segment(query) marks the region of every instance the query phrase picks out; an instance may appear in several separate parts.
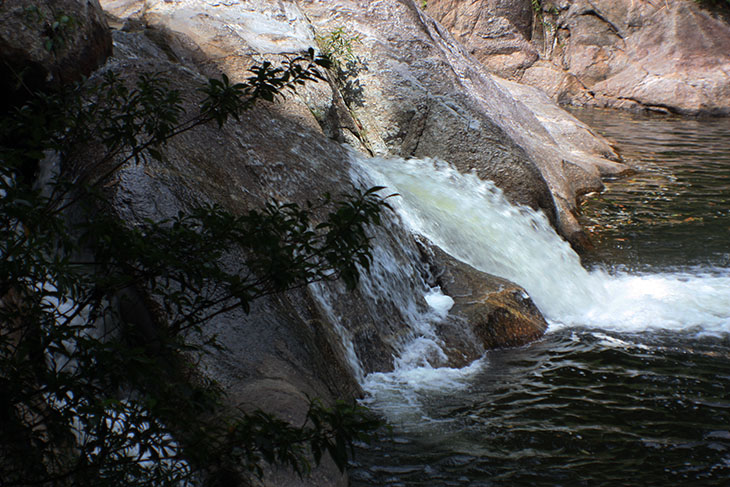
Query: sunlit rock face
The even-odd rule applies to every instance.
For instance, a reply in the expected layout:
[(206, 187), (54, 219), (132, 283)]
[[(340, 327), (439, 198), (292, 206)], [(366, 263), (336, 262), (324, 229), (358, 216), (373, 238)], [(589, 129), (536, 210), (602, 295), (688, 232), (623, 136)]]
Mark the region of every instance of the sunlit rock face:
[[(330, 1), (274, 2), (206, 2), (199, 0), (162, 1), (104, 0), (104, 7), (129, 29), (142, 23), (175, 40), (170, 42), (174, 51), (184, 44), (201, 70), (221, 69), (234, 79), (244, 79), (253, 60), (265, 57), (275, 62), (284, 55), (299, 53), (341, 28), (351, 40), (355, 76), (332, 83), (337, 89), (323, 84), (303, 89), (301, 97), (291, 98), (280, 108), (303, 123), (338, 141), (347, 142), (366, 154), (443, 158), (463, 171), (476, 171), (482, 178), (494, 180), (514, 202), (541, 209), (548, 214), (562, 235), (574, 242), (581, 241), (581, 230), (574, 217), (576, 196), (602, 187), (601, 177), (625, 170), (608, 144), (571, 116), (556, 108), (546, 117), (522, 101), (542, 96), (537, 90), (527, 96), (528, 87), (518, 89), (490, 76), (443, 28), (421, 12), (411, 0), (390, 0), (383, 2)], [(553, 105), (544, 96), (535, 105)]]
[(691, 0), (656, 2), (624, 0), (576, 0), (542, 1), (542, 8), (533, 13), (529, 29), (525, 27), (524, 12), (531, 4), (526, 0), (434, 0), (427, 3), (427, 12), (444, 24), (489, 71), (504, 77), (540, 88), (557, 101), (570, 104), (691, 114), (730, 115), (730, 24), (717, 12), (711, 12)]
[[(306, 0), (299, 3), (317, 32), (324, 34), (340, 27), (360, 38), (354, 48), (362, 65), (357, 78), (358, 98), (349, 106), (365, 130), (369, 146), (375, 154), (409, 157), (438, 157), (448, 161), (463, 172), (474, 171), (482, 178), (493, 180), (512, 201), (542, 209), (549, 215), (561, 234), (574, 242), (580, 240), (580, 228), (574, 217), (576, 195), (601, 187), (601, 175), (621, 173), (626, 168), (614, 162), (617, 157), (610, 147), (582, 124), (556, 106), (534, 89), (510, 85), (491, 75), (439, 24), (422, 12), (416, 2), (401, 0), (375, 2)], [(535, 111), (537, 105), (545, 105), (544, 111)]]
[(522, 73), (539, 59), (538, 51), (530, 42), (532, 35), (533, 11), (530, 1), (498, 0), (439, 0), (426, 2), (426, 11), (450, 31), (457, 41), (461, 44), (492, 73), (507, 78), (511, 77), (516, 73)]

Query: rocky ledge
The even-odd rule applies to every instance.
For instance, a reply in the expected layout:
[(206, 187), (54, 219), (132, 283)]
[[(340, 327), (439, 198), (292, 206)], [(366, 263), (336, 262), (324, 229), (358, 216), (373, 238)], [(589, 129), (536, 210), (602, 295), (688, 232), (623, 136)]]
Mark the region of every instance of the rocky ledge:
[(539, 2), (524, 0), (428, 0), (427, 12), (440, 22), (491, 72), (503, 77), (539, 88), (556, 101), (579, 106), (594, 106), (690, 115), (730, 115), (730, 25), (727, 21), (730, 11), (713, 3), (690, 0), (656, 1), (632, 0), (543, 0)]

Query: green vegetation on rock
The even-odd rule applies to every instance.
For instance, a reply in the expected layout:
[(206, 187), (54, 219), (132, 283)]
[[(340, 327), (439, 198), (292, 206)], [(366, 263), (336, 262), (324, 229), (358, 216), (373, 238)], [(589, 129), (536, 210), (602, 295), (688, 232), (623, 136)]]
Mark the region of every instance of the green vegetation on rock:
[[(261, 99), (269, 100), (308, 81), (322, 79), (317, 68), (329, 65), (311, 51), (276, 68), (268, 62), (250, 69), (252, 74), (245, 83), (233, 83), (226, 77), (211, 80), (198, 91), (203, 95), (197, 114), (185, 114), (180, 93), (170, 88), (162, 75), (151, 73), (129, 82), (109, 71), (100, 79), (54, 93), (34, 93), (27, 103), (0, 118), (0, 424), (0, 481), (1, 485), (107, 486), (207, 484), (227, 486), (243, 475), (262, 476), (266, 462), (286, 466), (303, 476), (328, 453), (342, 470), (354, 441), (365, 440), (379, 424), (361, 406), (339, 402), (330, 407), (312, 400), (303, 425), (294, 426), (262, 411), (234, 413), (223, 407), (223, 389), (200, 374), (195, 365), (202, 355), (221, 346), (206, 330), (206, 324), (216, 316), (238, 307), (247, 311), (252, 300), (314, 282), (341, 278), (351, 288), (357, 284), (360, 269), (369, 269), (371, 257), (367, 226), (379, 224), (386, 201), (376, 193), (382, 188), (355, 189), (343, 196), (323, 195), (320, 201), (304, 204), (271, 202), (263, 208), (236, 215), (216, 205), (203, 205), (173, 218), (143, 221), (133, 226), (120, 220), (104, 195), (104, 185), (126, 165), (143, 163), (148, 157), (164, 160), (164, 147), (171, 138), (211, 121), (221, 127)], [(46, 182), (35, 177), (40, 160), (60, 160), (60, 171)]]
[(342, 26), (321, 36), (317, 36), (316, 39), (324, 56), (329, 60), (335, 70), (344, 69), (348, 62), (358, 61), (353, 49), (354, 45), (361, 42), (360, 36), (356, 34), (349, 34)]

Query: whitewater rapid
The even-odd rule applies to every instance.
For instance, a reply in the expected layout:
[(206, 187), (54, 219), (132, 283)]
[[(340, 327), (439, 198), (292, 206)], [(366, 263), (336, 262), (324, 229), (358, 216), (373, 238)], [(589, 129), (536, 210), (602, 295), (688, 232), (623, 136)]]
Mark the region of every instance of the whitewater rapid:
[(716, 268), (677, 272), (632, 274), (624, 271), (586, 270), (568, 243), (558, 236), (542, 213), (510, 204), (499, 189), (492, 182), (480, 180), (475, 174), (462, 174), (443, 162), (426, 159), (392, 159), (376, 158), (367, 161), (378, 183), (400, 195), (390, 201), (403, 221), (414, 232), (425, 236), (448, 253), (482, 271), (508, 279), (524, 287), (548, 320), (552, 331), (568, 326), (585, 326), (620, 332), (639, 332), (651, 329), (661, 329), (722, 335), (730, 332), (730, 269)]
[[(403, 223), (414, 233), (422, 235), (451, 255), (482, 271), (508, 279), (524, 287), (549, 323), (548, 334), (569, 327), (590, 329), (614, 345), (637, 346), (634, 339), (622, 341), (603, 333), (637, 334), (650, 330), (662, 330), (699, 336), (707, 335), (724, 336), (730, 332), (730, 268), (695, 269), (684, 272), (633, 273), (624, 271), (586, 270), (569, 244), (559, 237), (541, 212), (511, 204), (492, 182), (480, 180), (475, 174), (461, 174), (444, 162), (430, 159), (364, 158), (353, 154), (356, 165), (365, 172), (366, 183), (385, 186), (384, 194), (399, 194), (388, 200)], [(431, 358), (443, 353), (433, 325), (447, 314), (452, 301), (437, 288), (426, 292), (424, 297), (432, 310), (426, 313), (408, 312), (410, 323), (403, 324), (414, 331), (411, 340), (403, 344), (392, 371), (371, 373), (359, 378), (367, 396), (363, 401), (395, 423), (417, 425), (433, 423), (425, 407), (434, 397), (468, 389), (473, 378), (489, 365), (488, 355), (464, 368), (438, 367)], [(386, 256), (382, 256), (380, 265), (388, 265)]]

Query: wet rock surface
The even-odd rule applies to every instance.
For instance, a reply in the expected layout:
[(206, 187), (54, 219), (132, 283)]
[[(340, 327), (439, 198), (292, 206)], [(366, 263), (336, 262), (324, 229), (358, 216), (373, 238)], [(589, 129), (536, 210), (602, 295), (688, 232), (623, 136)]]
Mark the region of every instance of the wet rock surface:
[[(206, 325), (206, 333), (215, 334), (225, 347), (206, 356), (202, 363), (203, 370), (223, 386), (233, 407), (261, 408), (300, 425), (308, 408), (308, 397), (322, 398), (326, 402), (336, 398), (351, 399), (362, 394), (357, 381), (359, 374), (379, 370), (390, 370), (401, 338), (408, 331), (401, 307), (407, 299), (426, 309), (417, 261), (408, 256), (410, 237), (386, 217), (386, 228), (373, 229), (377, 286), (348, 291), (342, 282), (325, 283), (254, 301), (248, 314), (239, 309), (220, 315)], [(220, 129), (210, 124), (171, 139), (165, 147), (162, 161), (149, 160), (124, 168), (104, 186), (120, 217), (131, 224), (146, 218), (161, 219), (204, 203), (217, 203), (236, 213), (260, 207), (272, 199), (303, 204), (326, 193), (336, 195), (366, 183), (352, 180), (350, 152), (301, 122), (297, 116), (285, 117), (282, 106), (265, 102)], [(197, 105), (194, 88), (205, 82), (205, 77), (190, 66), (169, 61), (167, 51), (143, 31), (114, 33), (116, 55), (103, 69), (116, 71), (131, 81), (142, 72), (164, 72), (172, 87), (185, 93), (185, 110), (194, 114)], [(327, 464), (301, 485), (345, 485), (346, 480), (332, 464)], [(265, 485), (300, 485), (294, 473), (274, 471)], [(358, 371), (344, 343), (351, 340), (357, 352)], [(389, 260), (397, 258), (399, 265), (393, 266)], [(235, 251), (226, 258), (236, 259)]]
[[(346, 90), (339, 73), (330, 73), (331, 83), (310, 84), (283, 102), (265, 104), (220, 131), (205, 128), (170, 141), (164, 156), (175, 164), (125, 169), (114, 189), (120, 215), (129, 220), (173, 214), (199, 201), (218, 202), (236, 211), (261, 205), (269, 198), (303, 202), (325, 192), (335, 193), (355, 179), (349, 151), (327, 139), (349, 142), (364, 154), (440, 157), (498, 183), (514, 201), (545, 210), (566, 236), (579, 231), (569, 211), (577, 193), (600, 186), (600, 177), (623, 169), (611, 147), (532, 88), (515, 86), (486, 74), (439, 25), (423, 15), (412, 2), (391, 0), (384, 2), (252, 2), (212, 3), (199, 0), (159, 1), (104, 0), (113, 24), (123, 29), (115, 35), (116, 60), (107, 68), (130, 73), (148, 70), (169, 72), (180, 89), (223, 71), (234, 80), (245, 80), (249, 66), (265, 59), (273, 62), (299, 53), (341, 27), (352, 39), (358, 77), (349, 80), (356, 96)], [(427, 311), (421, 257), (411, 237), (392, 220), (375, 232), (373, 269), (358, 291), (349, 294), (339, 282), (256, 302), (251, 314), (235, 313), (221, 318), (213, 328), (230, 347), (208, 364), (211, 374), (221, 380), (234, 398), (259, 399), (252, 391), (265, 382), (267, 391), (276, 385), (326, 397), (357, 395), (359, 388), (353, 378), (360, 373), (391, 370), (400, 343), (409, 336), (405, 309)], [(484, 347), (513, 346), (540, 335), (519, 327), (518, 313), (528, 314), (513, 284), (505, 295), (496, 295), (505, 282), (455, 265), (447, 288), (462, 294), (455, 315), (437, 327), (449, 350), (450, 365), (463, 365), (482, 354)], [(277, 408), (286, 416), (304, 405), (296, 397)], [(351, 342), (362, 370), (352, 370), (352, 358), (342, 341)], [(470, 319), (479, 324), (474, 330), (463, 324)], [(567, 180), (566, 163), (575, 165)], [(508, 328), (497, 330), (502, 319)]]
[[(459, 168), (496, 181), (513, 201), (544, 210), (563, 234), (571, 238), (580, 230), (572, 215), (577, 194), (601, 186), (600, 177), (623, 171), (611, 147), (532, 88), (491, 77), (440, 25), (425, 16), (412, 1), (288, 1), (102, 0), (114, 27), (114, 55), (92, 78), (112, 69), (130, 84), (140, 73), (162, 73), (183, 96), (185, 109), (194, 114), (199, 103), (197, 88), (224, 71), (234, 82), (247, 79), (251, 65), (298, 55), (340, 27), (359, 39), (352, 48), (358, 64), (356, 79), (342, 80), (340, 73), (330, 72), (330, 83), (309, 84), (283, 101), (263, 103), (220, 129), (206, 125), (172, 138), (162, 150), (162, 160), (146, 160), (118, 171), (104, 186), (120, 218), (132, 224), (142, 220), (167, 218), (204, 203), (217, 203), (236, 213), (260, 207), (272, 199), (302, 203), (370, 184), (351, 149), (336, 142), (348, 142), (365, 157), (370, 154), (443, 158)], [(373, 229), (373, 264), (355, 291), (348, 291), (342, 282), (323, 283), (255, 301), (249, 314), (237, 309), (214, 318), (205, 332), (217, 335), (226, 348), (208, 355), (200, 366), (223, 386), (233, 406), (259, 407), (298, 423), (306, 412), (307, 397), (352, 398), (361, 394), (357, 379), (368, 372), (393, 370), (393, 361), (404, 341), (413, 336), (409, 314), (426, 314), (427, 267), (413, 238), (390, 213), (381, 228)], [(436, 262), (439, 285), (456, 303), (450, 316), (435, 327), (446, 346), (450, 366), (467, 365), (487, 348), (519, 345), (542, 335), (545, 323), (517, 285), (479, 272), (441, 253)], [(331, 464), (315, 472), (307, 485), (347, 485)], [(94, 2), (86, 4), (101, 39), (110, 36)], [(291, 473), (271, 472), (268, 485), (300, 485)], [(103, 42), (87, 68), (83, 63), (74, 66), (83, 73), (101, 63), (109, 48)], [(87, 32), (85, 22), (76, 32)]]
[[(461, 324), (469, 330), (479, 347), (487, 350), (525, 345), (542, 337), (547, 329), (548, 325), (544, 318), (524, 289), (510, 281), (480, 271), (452, 257), (424, 239), (420, 239), (419, 244), (424, 260), (428, 263), (433, 284), (440, 286), (442, 291), (455, 301), (450, 314), (458, 318)], [(462, 345), (462, 350), (470, 349)]]

